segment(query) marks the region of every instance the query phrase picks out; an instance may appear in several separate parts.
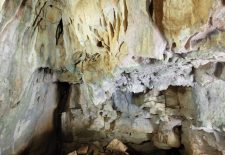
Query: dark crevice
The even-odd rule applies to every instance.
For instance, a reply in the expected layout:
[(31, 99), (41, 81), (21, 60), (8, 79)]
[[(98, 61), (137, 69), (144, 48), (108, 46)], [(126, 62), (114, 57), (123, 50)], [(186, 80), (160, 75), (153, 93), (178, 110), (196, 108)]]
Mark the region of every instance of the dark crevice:
[(100, 41), (97, 42), (97, 47), (98, 47), (102, 48), (103, 46), (102, 42)]
[(53, 74), (53, 70), (49, 69), (51, 68), (45, 67), (41, 67), (37, 69), (37, 73), (39, 73), (43, 72), (45, 74)]
[(126, 2), (126, 0), (124, 0), (124, 18), (125, 16), (123, 23), (124, 21), (124, 30), (126, 33), (128, 26), (128, 10)]
[(173, 42), (171, 47), (171, 51), (173, 51), (174, 52), (176, 47), (178, 46), (175, 44), (177, 43)]
[[(69, 83), (57, 81), (58, 82), (53, 82), (52, 85), (56, 85), (57, 89), (56, 91), (57, 99), (57, 103), (53, 103), (51, 104), (56, 104), (56, 107), (51, 115), (53, 115), (53, 129), (49, 128), (51, 130), (46, 130), (40, 131), (41, 134), (33, 135), (31, 136), (35, 136), (31, 138), (26, 146), (25, 146), (20, 150), (18, 150), (17, 154), (20, 155), (46, 155), (44, 154), (51, 155), (66, 155), (66, 153), (65, 153), (62, 145), (63, 141), (62, 136), (63, 136), (61, 126), (61, 114), (66, 111), (66, 110), (68, 106), (68, 99), (70, 95), (71, 86)], [(41, 79), (48, 75), (52, 75), (55, 71), (47, 67), (41, 67), (36, 70), (36, 73), (41, 75)], [(37, 99), (40, 103), (40, 96), (38, 96)], [(37, 81), (35, 78), (35, 82)], [(50, 123), (49, 126), (51, 126)]]
[(173, 130), (173, 132), (177, 135), (179, 135), (180, 139), (178, 140), (182, 141), (181, 137), (182, 133), (182, 126), (181, 125), (178, 125), (174, 126), (172, 130)]
[(27, 0), (22, 0), (22, 2), (20, 6), (21, 9), (25, 7)]
[(163, 22), (162, 24), (163, 18), (163, 6), (164, 0), (152, 0), (149, 2), (150, 1), (146, 1), (147, 5), (146, 3), (147, 8), (146, 9), (149, 15), (156, 25), (162, 34), (163, 32)]
[(60, 37), (63, 33), (63, 23), (62, 18), (59, 22), (59, 24), (57, 26), (55, 37), (56, 41), (56, 45), (58, 45), (59, 39)]
[(43, 19), (41, 16), (40, 18), (41, 14), (41, 13), (45, 6), (47, 2), (45, 2), (41, 8), (38, 14), (37, 14), (35, 19), (34, 20), (33, 25), (32, 23), (32, 27), (35, 27), (33, 28), (32, 37), (34, 34), (36, 29), (40, 23)]
[(225, 5), (225, 0), (221, 0), (222, 5)]
[[(47, 2), (46, 1), (40, 10), (39, 13), (36, 15), (36, 17), (32, 25), (33, 27), (36, 27), (38, 24), (35, 23), (39, 23), (37, 21), (40, 16), (40, 15)], [(35, 26), (36, 25), (36, 26)]]
[(211, 15), (209, 18), (209, 22), (208, 23), (211, 27), (213, 24), (213, 20), (211, 19), (213, 19)]
[(66, 110), (68, 106), (68, 98), (70, 93), (71, 85), (69, 83), (63, 82), (57, 82), (58, 92), (58, 105), (55, 111), (54, 112), (54, 132), (56, 139), (57, 143), (56, 144), (56, 154), (60, 155), (63, 154), (64, 154), (62, 146), (62, 141), (63, 143), (62, 137), (62, 133), (61, 114), (66, 111)]
[(153, 0), (152, 0), (150, 4), (148, 9), (149, 11), (150, 16), (153, 20), (153, 11), (154, 13), (153, 4)]
[(221, 75), (223, 71), (224, 65), (223, 63), (219, 62), (217, 63), (216, 64), (214, 74), (218, 79)]

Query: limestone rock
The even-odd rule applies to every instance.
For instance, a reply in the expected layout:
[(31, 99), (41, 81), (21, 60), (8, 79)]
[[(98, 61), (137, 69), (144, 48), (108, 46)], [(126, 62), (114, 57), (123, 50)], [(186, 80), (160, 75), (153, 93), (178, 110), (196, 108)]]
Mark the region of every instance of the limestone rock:
[(68, 154), (69, 155), (77, 155), (77, 152), (75, 151)]
[(190, 155), (207, 154), (212, 155), (225, 154), (225, 125), (224, 121), (225, 101), (224, 89), (225, 85), (225, 45), (224, 41), (225, 19), (225, 0), (47, 0), (0, 0), (0, 139), (0, 155), (20, 154), (33, 155), (47, 154), (52, 155), (76, 154), (81, 146), (90, 146), (81, 153), (105, 154), (110, 153), (105, 150), (107, 144), (110, 149), (132, 154), (181, 154)]
[(108, 150), (120, 152), (126, 152), (127, 148), (122, 142), (117, 139), (114, 139), (108, 144), (107, 148)]
[(78, 154), (87, 154), (88, 152), (89, 147), (86, 145), (84, 145), (80, 147), (77, 151)]
[(162, 123), (158, 131), (154, 136), (153, 138), (154, 146), (155, 144), (158, 148), (167, 149), (174, 148), (178, 148), (182, 145), (181, 144), (180, 138), (181, 140), (180, 134), (181, 134), (178, 128), (181, 124), (181, 121), (179, 120), (173, 119), (163, 124)]

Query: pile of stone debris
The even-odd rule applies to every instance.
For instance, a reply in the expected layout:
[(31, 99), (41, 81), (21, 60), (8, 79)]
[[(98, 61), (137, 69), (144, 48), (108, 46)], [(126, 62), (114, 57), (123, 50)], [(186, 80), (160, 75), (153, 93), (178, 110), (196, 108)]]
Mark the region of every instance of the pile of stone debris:
[(100, 146), (99, 143), (96, 143), (92, 145), (84, 145), (79, 148), (76, 150), (68, 154), (69, 155), (90, 155), (88, 154), (97, 155), (128, 155), (130, 154), (126, 152), (128, 148), (127, 147), (126, 145), (121, 142), (121, 141), (117, 139), (114, 139), (105, 147)]
[(176, 149), (174, 148), (166, 150), (158, 149), (153, 150), (150, 152), (146, 153), (142, 152), (138, 152), (126, 145), (124, 143), (117, 139), (113, 139), (111, 142), (105, 145), (99, 142), (96, 142), (90, 145), (82, 145), (75, 150), (68, 154), (69, 155), (181, 155), (185, 153), (180, 149)]

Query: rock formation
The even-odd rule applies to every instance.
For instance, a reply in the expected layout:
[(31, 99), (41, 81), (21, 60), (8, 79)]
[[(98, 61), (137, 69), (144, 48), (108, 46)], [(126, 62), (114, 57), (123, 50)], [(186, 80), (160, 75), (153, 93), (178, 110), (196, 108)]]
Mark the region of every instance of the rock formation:
[(93, 150), (97, 146), (110, 148), (110, 144), (116, 140), (116, 146), (126, 148), (128, 154), (159, 154), (210, 155), (225, 155), (225, 35), (225, 0), (220, 0), (0, 0), (0, 7), (0, 133), (0, 155), (62, 155), (70, 153), (84, 145), (90, 145), (89, 149)]

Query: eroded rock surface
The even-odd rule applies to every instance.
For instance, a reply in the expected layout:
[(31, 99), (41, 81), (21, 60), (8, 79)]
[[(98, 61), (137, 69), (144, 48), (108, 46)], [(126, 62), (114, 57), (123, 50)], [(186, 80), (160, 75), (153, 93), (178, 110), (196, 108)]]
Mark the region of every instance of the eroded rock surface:
[(225, 149), (225, 97), (224, 93), (225, 85), (225, 46), (224, 42), (225, 18), (225, 0), (219, 0), (62, 0), (0, 0), (0, 7), (0, 147), (0, 155), (21, 154), (42, 155), (40, 154), (58, 155), (71, 153), (76, 154), (81, 146), (88, 146), (85, 151), (103, 150), (114, 139), (125, 146), (128, 154), (166, 154), (173, 153), (191, 155), (225, 155)]

